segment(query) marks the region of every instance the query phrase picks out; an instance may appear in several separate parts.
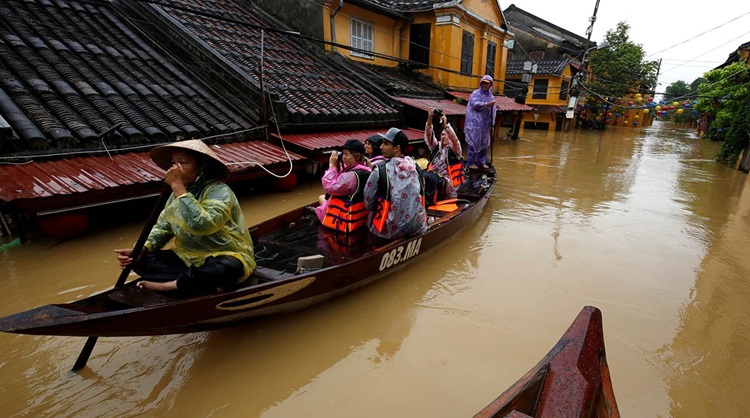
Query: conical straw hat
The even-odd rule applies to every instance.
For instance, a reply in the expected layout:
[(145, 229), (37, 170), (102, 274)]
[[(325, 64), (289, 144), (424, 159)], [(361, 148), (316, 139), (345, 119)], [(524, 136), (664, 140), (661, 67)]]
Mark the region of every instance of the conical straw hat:
[(220, 174), (220, 178), (224, 179), (229, 177), (230, 171), (226, 165), (214, 152), (210, 147), (198, 139), (195, 140), (186, 140), (162, 145), (152, 149), (150, 153), (151, 159), (160, 167), (166, 171), (172, 166), (171, 156), (174, 149), (184, 149), (196, 152), (204, 155), (208, 157), (210, 162), (212, 160), (219, 169)]

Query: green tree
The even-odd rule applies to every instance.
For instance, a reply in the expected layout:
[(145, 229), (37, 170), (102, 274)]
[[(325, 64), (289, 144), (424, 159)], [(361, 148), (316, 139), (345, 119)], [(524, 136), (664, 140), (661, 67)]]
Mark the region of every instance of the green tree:
[(629, 37), (630, 26), (625, 22), (619, 22), (615, 28), (606, 32), (605, 39), (609, 44), (608, 48), (591, 51), (588, 59), (593, 78), (588, 82), (589, 95), (593, 94), (601, 98), (621, 98), (630, 93), (644, 93), (653, 92), (656, 86), (658, 61), (645, 61), (645, 53), (642, 45), (632, 42)]
[(703, 77), (700, 77), (696, 79), (690, 84), (690, 87), (691, 91), (695, 92), (695, 93), (693, 98), (697, 98), (697, 94), (699, 87), (700, 84), (705, 82), (707, 80)]
[(669, 85), (665, 90), (664, 96), (664, 100), (668, 103), (676, 100), (681, 101), (688, 99), (693, 91), (687, 84), (687, 83), (681, 80), (679, 80)]
[(713, 121), (706, 135), (712, 139), (724, 141), (716, 159), (731, 165), (735, 164), (741, 152), (750, 142), (750, 68), (746, 63), (736, 62), (725, 67), (709, 71), (704, 74), (705, 82), (701, 83), (698, 88), (699, 98), (695, 108), (698, 112), (705, 113), (713, 117)]

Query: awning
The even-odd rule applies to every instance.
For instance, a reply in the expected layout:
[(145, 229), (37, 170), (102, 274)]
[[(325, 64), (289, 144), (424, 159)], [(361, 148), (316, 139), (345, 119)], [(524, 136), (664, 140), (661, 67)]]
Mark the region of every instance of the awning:
[[(529, 112), (534, 110), (534, 108), (530, 106), (522, 104), (517, 103), (512, 99), (506, 96), (499, 95), (495, 95), (495, 100), (497, 104), (497, 111), (514, 111)], [(468, 102), (471, 94), (470, 92), (449, 91), (448, 93), (454, 96), (462, 99)]]
[(567, 112), (567, 107), (551, 105), (534, 105), (535, 111), (537, 113), (543, 114), (552, 113), (557, 113), (562, 114)]
[(446, 116), (452, 116), (456, 115), (461, 116), (465, 116), (466, 112), (466, 105), (458, 104), (451, 100), (445, 99), (438, 100), (428, 99), (422, 99), (399, 97), (391, 97), (394, 99), (402, 103), (424, 111), (429, 111), (429, 107), (441, 109)]
[[(295, 145), (307, 151), (323, 151), (342, 146), (348, 139), (357, 139), (363, 142), (367, 138), (378, 133), (384, 134), (388, 129), (379, 129), (375, 130), (367, 130), (317, 133), (295, 134), (283, 134), (280, 136), (277, 134), (272, 134), (273, 137)], [(403, 132), (407, 135), (411, 143), (420, 142), (424, 142), (424, 131), (412, 128), (401, 128)]]
[[(38, 210), (52, 210), (118, 201), (127, 198), (139, 197), (159, 189), (165, 172), (152, 162), (148, 151), (119, 154), (79, 157), (48, 161), (7, 164), (0, 164), (0, 201)], [(288, 161), (287, 154), (282, 148), (264, 141), (250, 141), (215, 145), (211, 147), (229, 167), (232, 174), (231, 181), (253, 178), (268, 175), (259, 166), (283, 166)], [(289, 159), (296, 161), (305, 160), (302, 156), (289, 152)]]

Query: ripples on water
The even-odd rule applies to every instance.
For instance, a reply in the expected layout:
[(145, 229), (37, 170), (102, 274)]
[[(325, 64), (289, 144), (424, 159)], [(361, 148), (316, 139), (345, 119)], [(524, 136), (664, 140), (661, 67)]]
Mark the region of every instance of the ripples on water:
[[(526, 130), (519, 141), (499, 141), (492, 152), (500, 179), (486, 210), (476, 223), (426, 260), (352, 294), (308, 310), (213, 332), (177, 336), (100, 339), (88, 367), (79, 374), (68, 372), (85, 339), (0, 335), (0, 416), (329, 416), (471, 416), (529, 369), (552, 346), (585, 303), (602, 308), (609, 361), (620, 408), (624, 416), (742, 416), (748, 408), (749, 334), (750, 266), (747, 255), (750, 238), (750, 194), (744, 174), (712, 162), (719, 145), (694, 139), (694, 132), (661, 123), (649, 128), (553, 133)], [(0, 294), (9, 296), (1, 315), (56, 301), (76, 299), (110, 287), (118, 274), (112, 249), (129, 245), (141, 228), (137, 221), (62, 244), (41, 238), (0, 254)], [(241, 198), (249, 225), (315, 199), (321, 188), (315, 181), (291, 193)]]

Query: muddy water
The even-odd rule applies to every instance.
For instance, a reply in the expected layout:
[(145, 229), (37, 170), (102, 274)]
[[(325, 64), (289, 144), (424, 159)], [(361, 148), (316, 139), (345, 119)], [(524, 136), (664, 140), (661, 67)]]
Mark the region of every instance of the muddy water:
[[(750, 187), (745, 174), (711, 162), (718, 145), (695, 140), (693, 133), (659, 124), (651, 128), (551, 134), (527, 131), (518, 142), (497, 142), (492, 153), (501, 178), (488, 207), (475, 224), (430, 258), (352, 294), (306, 310), (208, 333), (157, 337), (100, 339), (87, 368), (77, 374), (69, 371), (85, 339), (79, 338), (0, 335), (0, 416), (110, 417), (145, 416), (174, 417), (356, 417), (409, 416), (466, 417), (475, 413), (529, 369), (548, 351), (584, 305), (595, 305), (603, 311), (608, 358), (621, 413), (629, 417), (741, 417), (748, 408), (750, 357), (749, 311)], [(51, 302), (72, 300), (106, 289), (114, 283), (118, 273), (112, 249), (131, 245), (140, 231), (142, 219), (97, 230), (84, 237), (63, 242), (42, 237), (0, 253), (0, 316)], [(321, 190), (312, 182), (286, 194), (247, 194), (241, 199), (250, 224), (314, 199)]]

